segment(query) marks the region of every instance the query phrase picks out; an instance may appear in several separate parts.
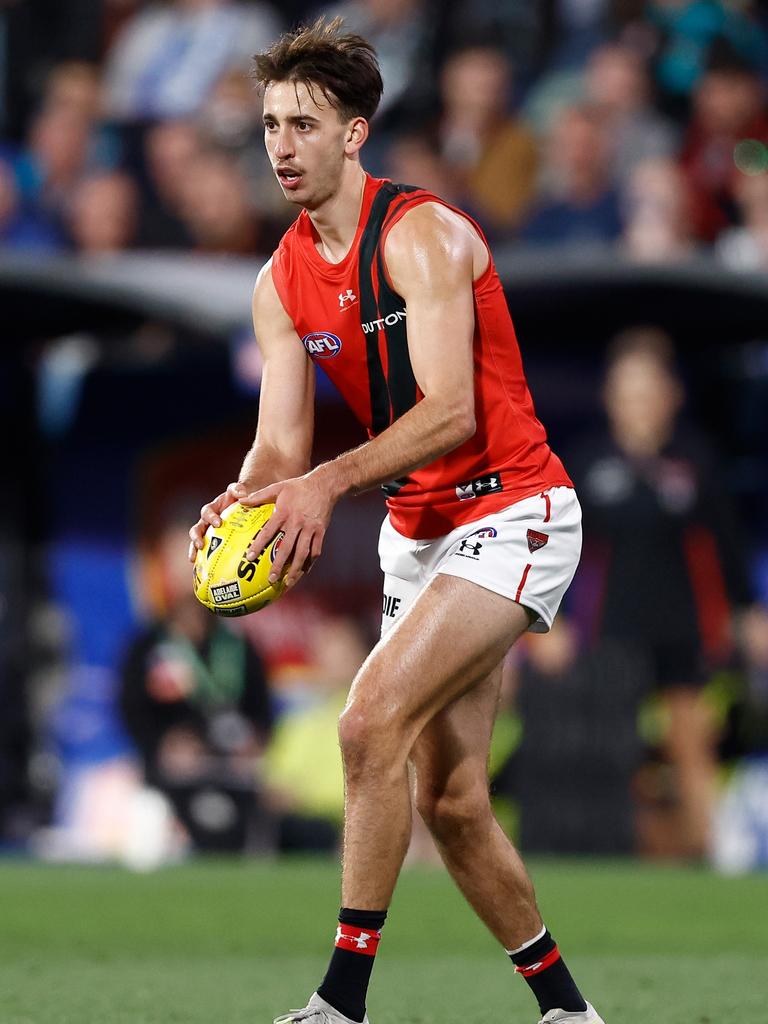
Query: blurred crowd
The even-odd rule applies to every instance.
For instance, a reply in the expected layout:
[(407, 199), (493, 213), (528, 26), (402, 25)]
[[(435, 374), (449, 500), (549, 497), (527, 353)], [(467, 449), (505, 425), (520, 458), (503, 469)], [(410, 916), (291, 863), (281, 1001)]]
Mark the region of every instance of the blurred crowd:
[(553, 0), (459, 3), (448, 0), (349, 0), (333, 7), (259, 0), (60, 0), (8, 0), (0, 6), (2, 87), (0, 100), (0, 247), (17, 251), (103, 253), (135, 249), (181, 249), (212, 253), (267, 254), (293, 215), (274, 181), (261, 144), (261, 100), (249, 75), (251, 54), (267, 46), (280, 31), (323, 12), (338, 15), (377, 45), (386, 89), (364, 162), (372, 172), (431, 189), (473, 213), (493, 240), (539, 245), (608, 246), (635, 261), (677, 261), (711, 251), (729, 267), (758, 269), (768, 266), (768, 16), (763, 5), (747, 0)]
[[(326, 9), (297, 0), (0, 0), (0, 254), (102, 256), (136, 249), (267, 256), (296, 212), (283, 199), (262, 149), (261, 99), (250, 77), (251, 57), (287, 28), (320, 13), (337, 14), (377, 46), (386, 90), (363, 161), (369, 171), (430, 189), (472, 213), (494, 243), (609, 251), (636, 263), (685, 261), (708, 254), (734, 270), (768, 270), (768, 12), (750, 0), (350, 0)], [(683, 383), (669, 336), (642, 324), (614, 339), (604, 369), (601, 432), (563, 452), (584, 506), (586, 541), (581, 569), (553, 635), (525, 641), (509, 659), (491, 765), (497, 812), (526, 850), (712, 858), (731, 869), (768, 863), (768, 777), (734, 776), (727, 803), (720, 804), (722, 767), (768, 751), (768, 618), (749, 570), (749, 547), (713, 453), (685, 420)], [(351, 679), (377, 636), (376, 616), (334, 614), (307, 591), (232, 625), (207, 614), (190, 595), (185, 530), (197, 515), (187, 508), (164, 523), (143, 557), (137, 591), (149, 594), (143, 629), (126, 643), (115, 688), (93, 672), (77, 675), (54, 700), (40, 679), (31, 686), (30, 788), (50, 800), (26, 830), (39, 854), (55, 859), (121, 859), (148, 868), (198, 851), (336, 850), (344, 800), (335, 724)], [(435, 857), (426, 833), (416, 824), (411, 857)]]

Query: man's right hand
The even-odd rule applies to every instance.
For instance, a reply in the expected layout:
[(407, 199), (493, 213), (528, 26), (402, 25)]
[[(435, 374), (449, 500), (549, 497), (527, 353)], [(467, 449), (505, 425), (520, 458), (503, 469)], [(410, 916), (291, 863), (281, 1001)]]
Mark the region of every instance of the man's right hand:
[(242, 484), (238, 482), (233, 482), (220, 494), (210, 502), (202, 506), (198, 522), (193, 525), (189, 532), (190, 539), (189, 556), (190, 562), (194, 563), (197, 551), (203, 548), (204, 541), (204, 534), (209, 526), (217, 527), (221, 525), (221, 515), (225, 509), (236, 502), (248, 493), (248, 489)]

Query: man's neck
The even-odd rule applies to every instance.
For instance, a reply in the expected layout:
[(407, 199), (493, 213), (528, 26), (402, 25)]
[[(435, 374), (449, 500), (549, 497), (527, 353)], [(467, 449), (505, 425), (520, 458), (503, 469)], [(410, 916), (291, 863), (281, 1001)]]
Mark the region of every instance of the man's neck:
[(340, 187), (329, 200), (317, 209), (309, 212), (309, 216), (319, 236), (318, 249), (323, 258), (332, 263), (338, 263), (342, 261), (353, 244), (359, 221), (365, 183), (365, 173), (359, 163), (349, 164), (349, 170), (344, 174)]

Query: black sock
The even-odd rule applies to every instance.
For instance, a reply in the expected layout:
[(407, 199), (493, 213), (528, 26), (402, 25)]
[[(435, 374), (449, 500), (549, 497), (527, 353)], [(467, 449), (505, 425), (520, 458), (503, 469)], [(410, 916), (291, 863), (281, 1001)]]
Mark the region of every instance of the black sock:
[(341, 907), (335, 946), (325, 978), (317, 991), (319, 995), (343, 1014), (355, 1021), (362, 1022), (365, 1016), (366, 995), (380, 936), (380, 932), (387, 915), (387, 911), (362, 911)]
[(581, 995), (549, 932), (545, 931), (544, 935), (520, 952), (509, 953), (518, 973), (522, 974), (537, 999), (542, 1015), (555, 1008), (571, 1011), (586, 1011), (586, 1002)]

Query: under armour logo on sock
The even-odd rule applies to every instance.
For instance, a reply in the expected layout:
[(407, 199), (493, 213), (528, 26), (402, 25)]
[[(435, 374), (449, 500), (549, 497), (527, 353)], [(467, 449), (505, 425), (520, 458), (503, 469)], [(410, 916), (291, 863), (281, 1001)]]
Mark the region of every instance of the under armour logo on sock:
[(336, 947), (371, 956), (375, 955), (381, 935), (380, 931), (369, 932), (357, 927), (346, 924), (339, 924), (336, 932), (335, 943)]

